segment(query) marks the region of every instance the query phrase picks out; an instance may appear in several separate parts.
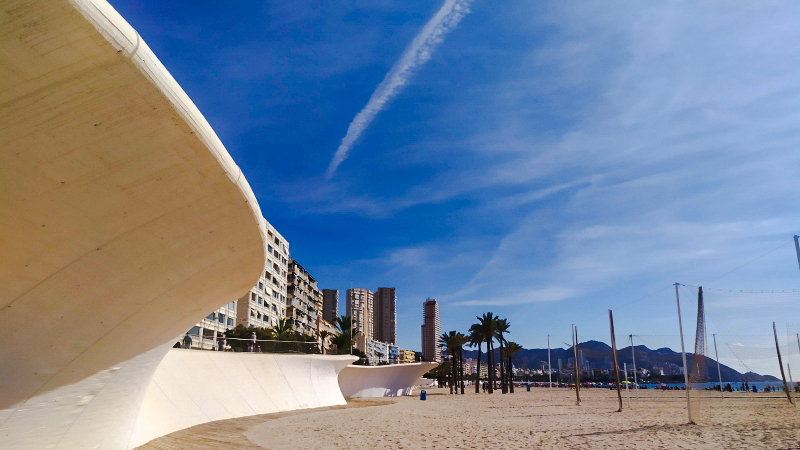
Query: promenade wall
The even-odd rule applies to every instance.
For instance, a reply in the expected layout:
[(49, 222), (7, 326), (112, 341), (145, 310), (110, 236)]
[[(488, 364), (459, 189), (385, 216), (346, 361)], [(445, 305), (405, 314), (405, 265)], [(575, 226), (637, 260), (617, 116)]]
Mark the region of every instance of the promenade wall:
[(357, 358), (350, 356), (259, 354), (174, 349), (162, 346), (123, 363), (68, 386), (61, 387), (30, 399), (22, 407), (10, 412), (9, 417), (0, 427), (0, 449), (60, 449), (91, 448), (117, 450), (134, 448), (162, 435), (207, 422), (260, 414), (346, 404), (338, 385), (338, 372)]
[(414, 389), (418, 385), (421, 376), (436, 367), (437, 363), (412, 363), (410, 364), (402, 364), (382, 366), (347, 366), (339, 374), (339, 386), (345, 398), (372, 397), (389, 397), (411, 395)]

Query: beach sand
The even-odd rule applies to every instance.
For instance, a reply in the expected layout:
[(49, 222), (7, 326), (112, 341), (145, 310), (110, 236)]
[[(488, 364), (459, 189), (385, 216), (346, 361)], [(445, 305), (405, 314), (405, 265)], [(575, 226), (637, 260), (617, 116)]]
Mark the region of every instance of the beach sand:
[(616, 392), (605, 389), (585, 389), (581, 391), (582, 405), (576, 407), (574, 390), (554, 389), (551, 395), (546, 388), (534, 388), (530, 393), (519, 387), (515, 394), (467, 394), (453, 398), (446, 389), (428, 389), (428, 400), (420, 401), (418, 396), (387, 399), (351, 400), (347, 407), (309, 410), (228, 420), (201, 425), (154, 440), (140, 449), (224, 448), (285, 450), (290, 449), (474, 449), (495, 448), (512, 449), (547, 448), (732, 449), (737, 448), (800, 449), (800, 412), (789, 404), (782, 394), (728, 393), (723, 401), (717, 392), (703, 392), (701, 425), (687, 424), (685, 391), (640, 391), (638, 400), (632, 395), (630, 410), (623, 390), (623, 413), (616, 412), (618, 404)]

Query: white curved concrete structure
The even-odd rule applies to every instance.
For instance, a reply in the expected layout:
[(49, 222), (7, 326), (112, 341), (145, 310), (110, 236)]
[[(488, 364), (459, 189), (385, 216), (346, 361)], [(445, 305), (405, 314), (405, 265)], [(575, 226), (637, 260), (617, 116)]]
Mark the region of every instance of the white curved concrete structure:
[(31, 399), (24, 409), (17, 410), (0, 428), (0, 449), (78, 448), (121, 449), (134, 448), (162, 435), (210, 421), (292, 410), (346, 404), (338, 385), (338, 373), (357, 358), (350, 356), (294, 355), (276, 355), (245, 353), (229, 353), (175, 349), (162, 346), (108, 371), (104, 371), (81, 382), (54, 390)]
[(23, 403), (31, 397), (80, 388), (107, 374), (127, 372), (122, 364), (184, 332), (211, 310), (246, 293), (257, 280), (265, 259), (265, 228), (257, 202), (244, 177), (202, 115), (138, 35), (104, 0), (5, 0), (0, 5), (0, 253), (0, 328), (4, 332), (0, 352), (0, 427), (15, 413), (31, 414), (38, 406)]
[(413, 363), (382, 366), (348, 366), (339, 373), (338, 383), (344, 398), (373, 397), (390, 397), (406, 395), (411, 395), (414, 389), (418, 384), (421, 376), (438, 365), (435, 363)]

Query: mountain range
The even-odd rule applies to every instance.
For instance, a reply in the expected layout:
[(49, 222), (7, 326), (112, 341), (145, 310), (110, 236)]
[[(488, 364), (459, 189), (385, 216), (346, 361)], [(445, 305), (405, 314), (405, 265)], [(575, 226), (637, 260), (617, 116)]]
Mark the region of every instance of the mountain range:
[[(653, 372), (654, 368), (661, 368), (665, 375), (680, 375), (679, 368), (683, 366), (682, 355), (666, 347), (652, 350), (643, 345), (634, 346), (636, 367), (646, 369)], [(578, 348), (581, 354), (582, 368), (599, 369), (604, 370), (612, 368), (612, 352), (610, 346), (602, 342), (592, 340), (578, 344)], [(548, 357), (548, 349), (524, 349), (515, 355), (515, 366), (532, 369), (539, 369), (546, 368)], [(778, 379), (770, 375), (762, 375), (752, 372), (741, 373), (730, 367), (719, 363), (719, 369), (724, 382), (765, 381), (777, 381)], [(573, 351), (571, 347), (566, 349), (553, 347), (550, 351), (553, 368), (557, 369), (561, 359), (561, 367), (572, 366)], [(633, 359), (630, 346), (617, 350), (618, 362), (621, 369), (626, 363), (630, 371), (633, 366)], [(717, 381), (717, 360), (700, 355), (707, 359), (705, 375), (707, 381)], [(464, 350), (464, 358), (477, 358), (478, 350)], [(695, 354), (686, 353), (687, 365), (691, 366)], [(486, 354), (484, 351), (482, 363), (486, 363)]]

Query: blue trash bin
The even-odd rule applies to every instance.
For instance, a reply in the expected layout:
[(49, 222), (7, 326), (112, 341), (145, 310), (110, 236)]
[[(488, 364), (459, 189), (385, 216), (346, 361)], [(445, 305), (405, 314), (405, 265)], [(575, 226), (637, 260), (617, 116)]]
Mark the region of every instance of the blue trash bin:
[(528, 384), (527, 387), (527, 391), (530, 392), (531, 388), (530, 384)]
[(426, 400), (427, 396), (426, 390), (421, 390), (420, 395), (420, 400)]

